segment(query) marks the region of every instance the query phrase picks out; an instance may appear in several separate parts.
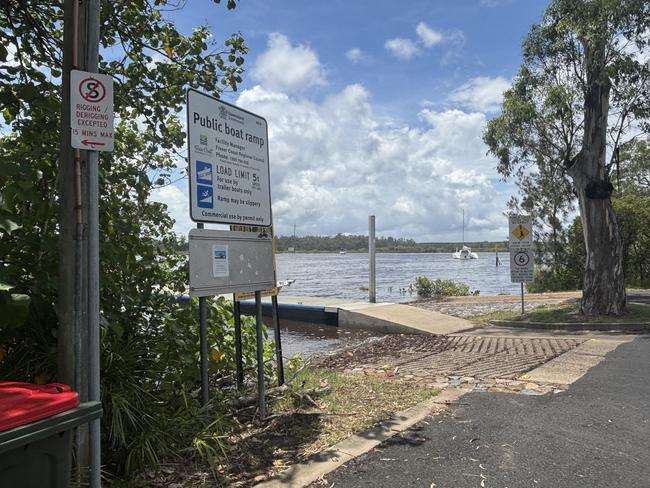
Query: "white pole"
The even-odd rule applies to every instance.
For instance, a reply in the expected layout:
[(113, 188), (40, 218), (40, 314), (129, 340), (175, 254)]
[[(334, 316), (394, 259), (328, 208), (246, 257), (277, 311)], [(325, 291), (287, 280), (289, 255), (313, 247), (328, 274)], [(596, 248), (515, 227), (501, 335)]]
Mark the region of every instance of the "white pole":
[(371, 215), (369, 218), (369, 300), (372, 304), (376, 302), (376, 272), (375, 249), (375, 216)]

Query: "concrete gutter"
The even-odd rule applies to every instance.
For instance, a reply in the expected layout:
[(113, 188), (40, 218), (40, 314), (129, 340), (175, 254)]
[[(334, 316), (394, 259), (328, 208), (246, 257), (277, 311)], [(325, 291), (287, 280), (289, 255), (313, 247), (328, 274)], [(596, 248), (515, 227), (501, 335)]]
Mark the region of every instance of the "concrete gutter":
[(268, 481), (255, 485), (260, 488), (285, 488), (289, 486), (296, 488), (306, 486), (351, 460), (370, 451), (384, 441), (408, 429), (428, 416), (434, 413), (438, 413), (456, 401), (470, 390), (454, 389), (448, 388), (439, 394), (397, 414), (395, 418), (387, 421), (365, 432), (350, 437), (325, 450), (306, 461), (292, 466)]
[(539, 329), (569, 331), (613, 331), (636, 332), (645, 332), (650, 331), (650, 323), (646, 322), (610, 323), (606, 322), (592, 323), (560, 322), (535, 322), (507, 320), (492, 320), (487, 322), (492, 326), (526, 329)]

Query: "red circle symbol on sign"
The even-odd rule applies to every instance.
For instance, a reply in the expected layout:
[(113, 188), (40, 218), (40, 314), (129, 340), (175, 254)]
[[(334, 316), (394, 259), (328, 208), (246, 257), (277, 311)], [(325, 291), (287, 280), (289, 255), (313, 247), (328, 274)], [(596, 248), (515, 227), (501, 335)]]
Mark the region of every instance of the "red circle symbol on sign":
[(79, 92), (82, 98), (87, 101), (93, 103), (97, 103), (101, 102), (104, 98), (106, 94), (106, 90), (103, 84), (98, 80), (90, 77), (86, 78), (79, 83)]
[(514, 256), (513, 260), (516, 265), (521, 266), (525, 266), (529, 263), (530, 259), (530, 258), (527, 252), (523, 251), (518, 251)]

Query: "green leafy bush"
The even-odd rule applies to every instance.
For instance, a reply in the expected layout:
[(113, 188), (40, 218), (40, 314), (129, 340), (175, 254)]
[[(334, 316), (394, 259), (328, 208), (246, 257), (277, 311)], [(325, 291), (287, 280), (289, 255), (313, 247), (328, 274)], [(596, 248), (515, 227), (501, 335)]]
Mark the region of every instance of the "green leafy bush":
[(480, 290), (471, 291), (468, 285), (461, 283), (457, 283), (452, 280), (445, 280), (441, 279), (431, 280), (423, 276), (421, 276), (416, 278), (415, 287), (418, 296), (422, 298), (429, 298), (433, 297), (438, 298), (449, 296), (459, 296), (478, 295)]
[[(156, 465), (163, 460), (171, 461), (193, 457), (202, 459), (212, 464), (226, 453), (222, 438), (231, 429), (230, 420), (231, 416), (225, 407), (230, 390), (221, 387), (234, 384), (235, 360), (235, 345), (232, 303), (222, 298), (209, 301), (208, 335), (210, 383), (210, 405), (199, 407), (198, 398), (200, 384), (197, 303), (181, 305), (173, 297), (158, 296), (151, 299), (157, 301), (164, 320), (152, 327), (125, 328), (124, 322), (106, 323), (101, 335), (104, 352), (102, 359), (102, 397), (104, 408), (104, 459), (113, 474), (126, 478), (143, 467)], [(255, 320), (251, 317), (242, 316), (242, 345), (245, 371), (254, 377), (256, 333)], [(272, 343), (265, 343), (265, 361), (267, 376), (271, 376)], [(159, 317), (148, 317), (155, 322)]]
[(548, 268), (537, 268), (534, 272), (534, 281), (525, 285), (528, 292), (533, 293), (556, 292), (560, 291), (575, 290), (581, 288), (581, 276), (577, 275), (566, 269), (560, 270), (555, 270)]

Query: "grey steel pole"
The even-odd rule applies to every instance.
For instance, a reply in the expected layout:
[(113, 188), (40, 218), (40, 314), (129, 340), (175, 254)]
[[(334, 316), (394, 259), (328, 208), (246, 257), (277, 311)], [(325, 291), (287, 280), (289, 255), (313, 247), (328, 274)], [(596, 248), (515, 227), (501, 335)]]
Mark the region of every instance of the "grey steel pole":
[(208, 354), (207, 327), (207, 305), (205, 297), (199, 297), (199, 323), (200, 345), (200, 360), (201, 382), (201, 405), (207, 405), (209, 398), (208, 362), (207, 364)]
[(522, 316), (525, 312), (524, 311), (524, 284), (522, 281), (521, 286), (521, 310)]
[[(88, 233), (87, 238), (87, 263), (88, 296), (87, 300), (88, 334), (88, 400), (93, 401), (100, 401), (100, 329), (99, 244), (99, 151), (87, 151), (87, 199), (88, 203), (87, 214)], [(98, 66), (100, 34), (100, 0), (87, 0), (85, 7), (86, 36), (85, 43), (86, 69), (90, 72), (98, 72)], [(90, 422), (90, 488), (101, 488), (101, 437), (100, 420), (96, 419)]]
[(375, 216), (371, 215), (369, 218), (369, 300), (372, 304), (376, 302), (376, 272), (375, 249)]
[(265, 393), (264, 374), (263, 349), (262, 313), (261, 292), (259, 291), (255, 291), (256, 321), (257, 356), (257, 369), (258, 403), (258, 407), (261, 420), (266, 417)]
[(281, 338), (281, 334), (279, 318), (279, 309), (277, 295), (272, 295), (272, 316), (274, 328), (276, 363), (277, 363), (276, 367), (278, 380), (278, 385), (281, 386), (284, 384), (284, 375), (283, 360)]
[(236, 377), (237, 387), (240, 388), (243, 386), (244, 375), (243, 374), (242, 339), (241, 328), (241, 311), (240, 302), (236, 298), (235, 294), (233, 294), (233, 310), (235, 333), (235, 344), (236, 366)]
[[(209, 399), (208, 370), (208, 352), (207, 329), (207, 305), (205, 297), (199, 297), (199, 328), (200, 350), (200, 365), (201, 387), (201, 405), (203, 406), (207, 404)], [(197, 228), (201, 229), (204, 228), (203, 223), (197, 223)]]

